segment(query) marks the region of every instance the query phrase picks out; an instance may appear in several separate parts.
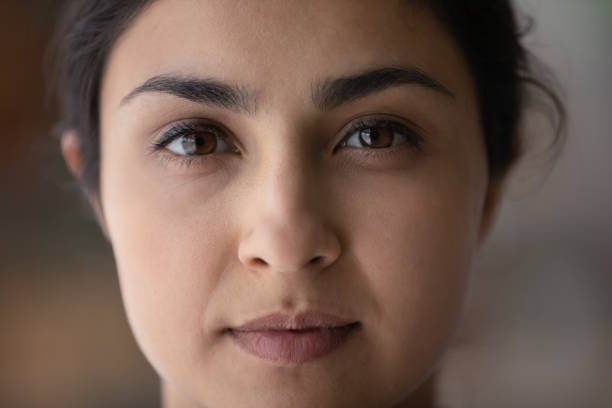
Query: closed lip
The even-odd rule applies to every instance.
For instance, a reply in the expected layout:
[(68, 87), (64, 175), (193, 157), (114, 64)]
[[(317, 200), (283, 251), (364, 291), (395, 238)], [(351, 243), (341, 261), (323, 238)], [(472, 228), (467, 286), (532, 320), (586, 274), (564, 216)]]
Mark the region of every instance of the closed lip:
[(296, 314), (274, 313), (255, 319), (235, 328), (227, 329), (231, 337), (238, 346), (245, 351), (260, 358), (274, 362), (278, 364), (292, 366), (305, 363), (322, 357), (341, 347), (356, 331), (360, 324), (359, 322), (339, 317), (332, 314), (315, 311), (306, 311)]
[(328, 313), (317, 311), (305, 311), (297, 314), (277, 313), (269, 314), (259, 318), (254, 319), (230, 330), (243, 332), (256, 331), (306, 330), (311, 329), (338, 328), (358, 323), (357, 321), (344, 318)]

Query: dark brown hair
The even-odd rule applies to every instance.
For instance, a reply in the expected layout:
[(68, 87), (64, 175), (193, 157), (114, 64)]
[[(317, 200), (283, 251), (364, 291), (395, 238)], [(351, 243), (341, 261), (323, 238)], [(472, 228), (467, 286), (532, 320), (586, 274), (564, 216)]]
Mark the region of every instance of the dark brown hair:
[(83, 173), (80, 182), (87, 193), (97, 195), (99, 187), (100, 145), (99, 107), (101, 81), (109, 54), (116, 41), (127, 28), (131, 22), (153, 0), (73, 0), (67, 2), (62, 14), (50, 47), (51, 62), (49, 66), (48, 77), (51, 91), (59, 101), (60, 119), (55, 131), (60, 134), (67, 130), (75, 130), (80, 142), (83, 159)]
[(430, 7), (455, 40), (466, 58), (476, 85), (482, 127), (486, 143), (490, 176), (496, 178), (504, 175), (522, 152), (522, 147), (519, 129), (522, 116), (529, 107), (536, 107), (546, 116), (553, 128), (553, 137), (550, 147), (559, 147), (565, 129), (566, 113), (563, 103), (555, 91), (554, 76), (523, 46), (521, 39), (532, 29), (533, 21), (525, 16), (524, 27), (520, 27), (511, 0), (425, 0), (424, 2)]

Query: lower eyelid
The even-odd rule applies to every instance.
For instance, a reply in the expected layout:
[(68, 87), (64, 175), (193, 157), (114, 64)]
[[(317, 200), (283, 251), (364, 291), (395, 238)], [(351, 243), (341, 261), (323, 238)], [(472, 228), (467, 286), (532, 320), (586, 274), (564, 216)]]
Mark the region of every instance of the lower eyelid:
[(169, 152), (160, 151), (156, 158), (161, 164), (177, 171), (191, 169), (189, 168), (197, 169), (198, 174), (203, 173), (212, 173), (222, 168), (228, 164), (227, 157), (223, 157), (228, 154), (233, 154), (230, 152), (219, 152), (218, 154), (196, 155), (180, 155)]

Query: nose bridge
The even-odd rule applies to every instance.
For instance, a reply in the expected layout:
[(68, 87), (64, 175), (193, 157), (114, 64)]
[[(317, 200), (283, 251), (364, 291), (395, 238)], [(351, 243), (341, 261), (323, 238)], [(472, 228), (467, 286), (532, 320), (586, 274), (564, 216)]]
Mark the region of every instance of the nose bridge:
[(304, 159), (298, 157), (294, 154), (289, 153), (281, 155), (277, 160), (269, 160), (269, 164), (262, 170), (262, 184), (266, 187), (261, 191), (264, 208), (268, 211), (268, 216), (289, 227), (293, 224), (305, 223), (307, 218), (313, 216), (316, 211), (314, 198), (316, 194), (312, 171)]
[(338, 257), (340, 249), (338, 239), (325, 221), (324, 207), (320, 206), (321, 180), (317, 180), (315, 169), (304, 156), (287, 149), (282, 152), (278, 151), (264, 160), (265, 164), (261, 166), (255, 176), (254, 187), (244, 234), (240, 244), (239, 255), (241, 262), (251, 269), (285, 272), (298, 271), (306, 268), (323, 267), (333, 262)]

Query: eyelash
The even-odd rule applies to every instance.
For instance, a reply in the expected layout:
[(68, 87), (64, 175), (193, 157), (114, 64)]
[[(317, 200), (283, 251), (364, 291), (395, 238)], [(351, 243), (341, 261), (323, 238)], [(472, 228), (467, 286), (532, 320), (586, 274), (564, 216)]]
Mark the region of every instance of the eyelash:
[(376, 151), (387, 150), (395, 146), (406, 144), (418, 151), (422, 149), (424, 140), (420, 133), (413, 129), (413, 126), (409, 126), (402, 123), (396, 119), (380, 118), (361, 118), (351, 123), (348, 128), (344, 131), (342, 140), (338, 146), (333, 150), (335, 151), (340, 147), (352, 147), (345, 144), (349, 139), (358, 133), (370, 129), (385, 129), (393, 131), (393, 136), (398, 135), (406, 139), (404, 143), (394, 144), (388, 147), (383, 147), (377, 148), (373, 147), (363, 146), (363, 150)]
[[(383, 152), (387, 153), (390, 149), (404, 144), (417, 151), (421, 151), (424, 141), (423, 137), (411, 126), (406, 125), (395, 119), (383, 118), (362, 118), (354, 121), (344, 130), (341, 142), (333, 149), (334, 153), (341, 148), (363, 150), (365, 155), (379, 155)], [(240, 151), (231, 140), (226, 130), (212, 123), (203, 123), (195, 120), (179, 122), (164, 133), (151, 147), (152, 152), (159, 152), (166, 149), (170, 144), (182, 137), (192, 137), (202, 132), (208, 132), (215, 135), (221, 142), (233, 147), (231, 151), (215, 152), (204, 154), (184, 155), (172, 152), (167, 152), (165, 159), (187, 166), (194, 164), (197, 160), (208, 159), (215, 153), (232, 153), (239, 154)], [(366, 146), (358, 147), (346, 145), (349, 140), (361, 132), (374, 128), (391, 130), (394, 142), (389, 146), (379, 147), (380, 148)], [(402, 143), (394, 143), (398, 136), (406, 140)]]
[[(167, 148), (171, 143), (182, 137), (192, 137), (202, 132), (208, 132), (214, 135), (224, 143), (233, 146), (235, 146), (227, 135), (228, 132), (217, 125), (210, 123), (204, 123), (194, 120), (178, 123), (168, 130), (152, 145), (151, 149), (153, 153), (168, 150)], [(200, 155), (196, 154), (190, 155), (183, 155), (171, 152), (169, 152), (162, 157), (169, 161), (176, 162), (181, 165), (189, 166), (195, 163), (199, 160), (207, 159), (211, 158), (212, 154), (206, 154)], [(234, 147), (233, 153), (239, 153), (239, 149)]]

